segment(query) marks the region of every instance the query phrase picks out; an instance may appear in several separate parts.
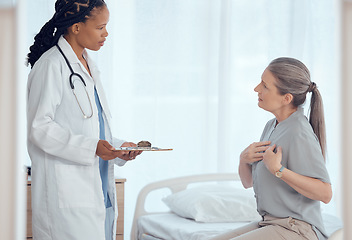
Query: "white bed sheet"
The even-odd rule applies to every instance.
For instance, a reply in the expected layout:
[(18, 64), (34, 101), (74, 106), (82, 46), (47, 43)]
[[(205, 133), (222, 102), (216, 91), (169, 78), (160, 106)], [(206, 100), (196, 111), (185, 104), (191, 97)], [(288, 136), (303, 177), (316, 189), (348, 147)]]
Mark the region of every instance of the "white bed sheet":
[(149, 239), (145, 236), (142, 238), (143, 234), (152, 236), (158, 239), (177, 240), (183, 239), (184, 240), (204, 240), (217, 235), (220, 233), (225, 232), (232, 229), (237, 228), (249, 223), (250, 222), (223, 223), (200, 223), (193, 220), (180, 217), (175, 214), (171, 213), (167, 213), (163, 214), (158, 214), (148, 215), (141, 217), (138, 221), (138, 231), (139, 239)]
[[(178, 216), (172, 213), (164, 213), (162, 214), (144, 215), (138, 219), (138, 239), (143, 240), (161, 239), (174, 240), (205, 240), (220, 234), (240, 227), (249, 223), (250, 222), (221, 223), (202, 223), (196, 222), (190, 219), (186, 219)], [(330, 235), (334, 232), (342, 227), (342, 223), (337, 217), (327, 214), (323, 214), (323, 218), (327, 233)]]

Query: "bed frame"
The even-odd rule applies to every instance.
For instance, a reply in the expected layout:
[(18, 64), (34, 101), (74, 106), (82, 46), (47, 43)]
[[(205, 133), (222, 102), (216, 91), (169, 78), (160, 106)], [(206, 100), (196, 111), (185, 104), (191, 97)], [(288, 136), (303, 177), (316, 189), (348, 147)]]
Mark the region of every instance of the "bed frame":
[(220, 174), (209, 174), (195, 175), (183, 177), (174, 178), (160, 181), (149, 184), (144, 187), (140, 192), (137, 199), (135, 211), (131, 233), (131, 240), (137, 240), (137, 222), (138, 218), (145, 215), (162, 213), (160, 212), (148, 212), (145, 208), (145, 202), (148, 194), (155, 190), (165, 188), (170, 189), (172, 193), (175, 193), (186, 189), (189, 184), (200, 182), (206, 182), (229, 181), (240, 181), (239, 175), (232, 173), (224, 173)]
[[(148, 212), (145, 208), (145, 204), (147, 196), (152, 192), (156, 190), (165, 188), (171, 190), (172, 194), (186, 189), (189, 184), (204, 182), (234, 181), (240, 181), (239, 175), (234, 173), (219, 173), (217, 174), (205, 174), (188, 176), (169, 179), (151, 183), (145, 186), (140, 192), (137, 199), (135, 211), (131, 233), (131, 240), (137, 240), (138, 234), (137, 225), (137, 221), (139, 217), (152, 214), (164, 213), (166, 212)], [(330, 236), (328, 240), (343, 240), (343, 229), (339, 229)]]

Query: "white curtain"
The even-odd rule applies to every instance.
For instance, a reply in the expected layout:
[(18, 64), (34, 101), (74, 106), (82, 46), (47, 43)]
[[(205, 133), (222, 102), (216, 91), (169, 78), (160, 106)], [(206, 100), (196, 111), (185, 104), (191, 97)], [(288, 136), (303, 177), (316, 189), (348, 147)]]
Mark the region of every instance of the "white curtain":
[[(237, 172), (238, 161), (240, 152), (251, 143), (259, 140), (264, 124), (274, 116), (257, 107), (257, 94), (252, 90), (259, 82), (263, 71), (270, 61), (277, 57), (284, 56), (294, 57), (303, 61), (311, 71), (312, 79), (318, 86), (324, 99), (328, 142), (328, 154), (327, 165), (333, 182), (335, 199), (324, 209), (336, 215), (340, 211), (335, 207), (339, 194), (338, 185), (340, 155), (339, 151), (339, 90), (337, 42), (337, 18), (333, 0), (253, 0), (249, 1), (231, 0), (106, 0), (110, 10), (109, 36), (105, 46), (97, 53), (92, 53), (100, 67), (104, 86), (108, 96), (113, 117), (113, 131), (116, 137), (136, 142), (147, 139), (156, 147), (174, 148), (172, 152), (145, 152), (136, 160), (121, 168), (116, 168), (116, 176), (127, 178), (125, 201), (125, 231), (128, 238), (138, 192), (146, 184), (157, 180), (194, 174), (218, 172)], [(42, 1), (36, 0), (27, 8), (43, 8), (44, 16), (38, 17), (38, 11), (28, 11), (28, 35), (27, 46), (31, 44), (34, 35), (53, 12), (54, 1)]]

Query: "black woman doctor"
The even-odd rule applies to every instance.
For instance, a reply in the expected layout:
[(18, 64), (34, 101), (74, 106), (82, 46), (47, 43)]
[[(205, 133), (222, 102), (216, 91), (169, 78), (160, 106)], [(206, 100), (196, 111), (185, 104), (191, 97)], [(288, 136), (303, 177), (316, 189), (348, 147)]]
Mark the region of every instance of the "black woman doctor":
[(136, 144), (116, 139), (111, 134), (110, 113), (99, 76), (99, 71), (88, 55), (85, 49), (96, 51), (102, 47), (108, 35), (106, 27), (109, 20), (109, 12), (105, 2), (101, 0), (57, 0), (55, 4), (55, 14), (42, 28), (37, 35), (28, 55), (28, 62), (32, 68), (28, 78), (27, 99), (28, 150), (32, 163), (32, 185), (33, 237), (38, 240), (59, 239), (71, 240), (75, 239), (96, 240), (110, 240), (115, 239), (117, 214), (116, 195), (114, 184), (114, 164), (123, 165), (134, 158), (142, 152), (114, 151), (116, 147), (125, 147), (136, 146)]

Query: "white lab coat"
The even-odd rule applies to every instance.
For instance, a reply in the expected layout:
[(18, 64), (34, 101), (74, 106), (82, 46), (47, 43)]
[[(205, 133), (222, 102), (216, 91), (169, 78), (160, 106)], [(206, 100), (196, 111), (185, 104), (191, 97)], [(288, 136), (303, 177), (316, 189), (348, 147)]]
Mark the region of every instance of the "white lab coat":
[[(93, 110), (92, 118), (85, 119), (72, 92), (69, 82), (70, 70), (56, 46), (44, 53), (34, 66), (29, 75), (28, 84), (27, 109), (28, 131), (28, 150), (32, 163), (32, 215), (33, 235), (35, 240), (56, 240), (60, 239), (71, 240), (105, 240), (104, 222), (105, 218), (105, 207), (99, 168), (99, 159), (95, 153), (97, 144), (99, 140), (99, 126), (98, 111), (95, 103), (94, 86), (96, 87), (103, 110), (106, 140), (116, 147), (120, 146), (124, 141), (113, 138), (110, 129), (110, 113), (99, 76), (99, 71), (85, 51), (84, 56), (88, 63), (92, 77), (88, 73), (75, 54), (71, 47), (62, 36), (58, 43), (71, 64), (74, 71), (82, 76), (86, 84), (86, 89), (89, 95)], [(115, 211), (115, 217), (114, 226), (116, 225), (117, 213), (116, 194), (114, 182), (114, 163), (121, 166), (126, 162), (121, 159), (116, 159), (109, 162), (108, 176), (109, 180), (108, 193)], [(81, 105), (85, 112), (90, 112), (90, 106), (82, 86), (75, 82)], [(113, 231), (113, 236), (117, 236), (115, 227)]]

